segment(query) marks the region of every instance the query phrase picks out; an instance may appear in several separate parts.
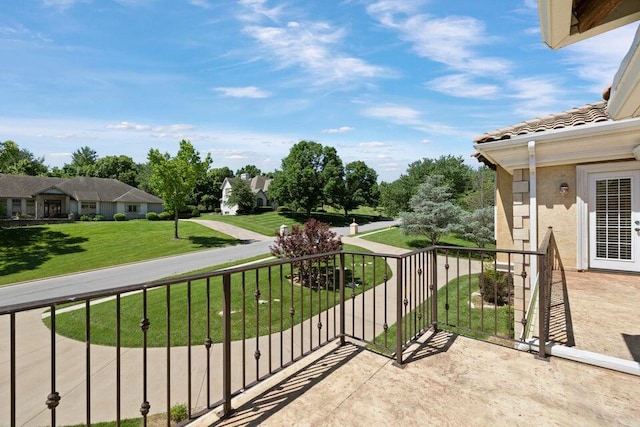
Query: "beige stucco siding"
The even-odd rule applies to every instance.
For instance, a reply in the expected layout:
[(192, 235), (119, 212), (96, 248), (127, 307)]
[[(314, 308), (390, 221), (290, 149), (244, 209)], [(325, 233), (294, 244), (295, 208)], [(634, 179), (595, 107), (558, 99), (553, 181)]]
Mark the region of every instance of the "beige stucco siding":
[[(537, 168), (538, 228), (538, 241), (541, 242), (547, 231), (548, 227), (552, 227), (564, 267), (574, 269), (576, 268), (577, 241), (576, 226), (576, 165), (566, 165), (562, 166)], [(564, 197), (560, 194), (559, 190), (561, 183), (567, 183), (569, 187), (569, 193)]]
[(496, 172), (496, 230), (497, 248), (513, 249), (513, 201), (512, 184), (513, 180), (511, 175), (504, 169), (498, 166)]

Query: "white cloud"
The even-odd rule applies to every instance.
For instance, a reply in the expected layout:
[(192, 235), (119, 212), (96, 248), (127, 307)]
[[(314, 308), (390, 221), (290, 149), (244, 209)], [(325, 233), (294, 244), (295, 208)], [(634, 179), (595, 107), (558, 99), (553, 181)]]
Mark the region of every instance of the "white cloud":
[(363, 142), (359, 143), (360, 148), (361, 147), (374, 148), (378, 148), (388, 146), (388, 144), (381, 142), (374, 141), (370, 142)]
[(432, 141), (428, 139), (424, 139), (420, 141), (423, 144), (428, 144), (432, 143)]
[(339, 134), (349, 132), (355, 130), (354, 128), (346, 126), (341, 126), (343, 127), (333, 128), (324, 129), (320, 132), (327, 134)]
[(514, 111), (519, 114), (529, 118), (540, 116), (552, 113), (561, 109), (567, 109), (566, 103), (562, 100), (566, 97), (566, 93), (562, 88), (562, 83), (555, 78), (550, 76), (531, 77), (514, 79), (507, 82), (507, 96), (516, 100)]
[(190, 4), (194, 6), (199, 7), (204, 9), (208, 9), (211, 8), (211, 4), (206, 0), (190, 0), (189, 3)]
[(267, 18), (273, 21), (277, 21), (282, 13), (282, 6), (270, 8), (266, 7), (266, 0), (239, 0), (240, 4), (249, 10), (249, 13), (239, 15), (242, 20), (255, 22), (265, 18)]
[(600, 94), (612, 83), (616, 72), (622, 60), (628, 51), (636, 32), (637, 24), (634, 23), (579, 42), (563, 49), (565, 60), (575, 71), (576, 75), (591, 84), (590, 90), (594, 93)]
[(408, 125), (417, 125), (421, 123), (421, 113), (418, 111), (409, 107), (390, 105), (389, 106), (373, 107), (367, 108), (362, 112), (366, 116), (387, 120), (397, 124)]
[(244, 159), (248, 158), (248, 156), (238, 155), (230, 155), (225, 157), (225, 159), (231, 160), (235, 160)]
[(44, 6), (48, 7), (52, 7), (61, 9), (65, 9), (72, 6), (77, 3), (85, 3), (88, 1), (86, 0), (43, 0), (43, 2)]
[(68, 152), (56, 152), (52, 153), (48, 153), (47, 156), (54, 157), (71, 157), (72, 155), (72, 153)]
[(338, 28), (334, 28), (326, 22), (305, 22), (299, 25), (287, 25), (286, 27), (250, 25), (243, 28), (244, 33), (256, 40), (268, 57), (276, 62), (279, 67), (299, 67), (309, 74), (315, 84), (338, 83), (345, 83), (355, 81), (364, 78), (390, 77), (394, 74), (387, 68), (371, 64), (361, 59), (343, 54), (340, 50), (340, 44), (347, 35), (345, 30)]
[(224, 96), (240, 98), (266, 98), (272, 95), (270, 92), (260, 89), (254, 86), (249, 86), (245, 87), (218, 87), (214, 89), (216, 91), (220, 93)]
[(493, 84), (482, 84), (472, 81), (472, 76), (465, 74), (455, 74), (434, 79), (424, 84), (430, 89), (450, 96), (461, 97), (482, 98), (491, 96), (496, 94), (499, 89), (497, 85)]
[[(447, 65), (452, 69), (461, 72), (484, 75), (494, 75), (508, 72), (512, 67), (511, 62), (503, 58), (485, 57), (476, 52), (476, 48), (493, 42), (494, 38), (487, 34), (484, 22), (470, 16), (450, 16), (442, 18), (438, 18), (425, 14), (409, 14), (406, 8), (401, 8), (397, 11), (389, 6), (396, 2), (382, 1), (370, 5), (367, 9), (368, 13), (383, 25), (400, 33), (400, 38), (410, 43), (414, 51), (420, 56)], [(404, 13), (408, 16), (397, 16)]]
[(124, 130), (133, 130), (137, 131), (150, 130), (151, 128), (150, 126), (133, 123), (127, 122), (128, 121), (123, 121), (121, 122), (105, 126), (109, 129)]

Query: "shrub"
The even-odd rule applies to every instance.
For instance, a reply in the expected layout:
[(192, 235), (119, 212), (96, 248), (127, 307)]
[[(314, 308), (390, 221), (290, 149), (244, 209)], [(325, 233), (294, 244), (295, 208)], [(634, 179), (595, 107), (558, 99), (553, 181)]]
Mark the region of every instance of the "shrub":
[(115, 215), (114, 213), (113, 219), (116, 221), (126, 221), (126, 215), (123, 213), (116, 213)]
[(290, 208), (286, 206), (278, 206), (276, 210), (276, 211), (280, 213), (281, 212), (283, 213), (292, 212), (291, 208)]
[(200, 210), (196, 208), (194, 208), (191, 213), (191, 217), (200, 217)]
[[(321, 254), (339, 250), (342, 245), (340, 238), (336, 237), (336, 233), (331, 230), (328, 224), (323, 223), (314, 219), (309, 219), (302, 228), (297, 225), (293, 225), (289, 234), (285, 236), (278, 234), (274, 243), (270, 248), (272, 255), (278, 258), (294, 258), (309, 255)], [(320, 264), (325, 259), (319, 258), (313, 261), (305, 261), (293, 263), (298, 270), (298, 279), (300, 284), (314, 288), (320, 288), (322, 281), (319, 272), (314, 271), (314, 263)]]
[(216, 214), (220, 214), (221, 212), (221, 208), (214, 208), (214, 211)]
[(509, 302), (513, 293), (513, 275), (510, 273), (493, 269), (493, 267), (485, 267), (484, 271), (479, 276), (479, 289), (484, 301), (498, 305), (503, 305)]
[(164, 211), (159, 214), (158, 215), (159, 220), (169, 220), (173, 218), (173, 214), (169, 212), (165, 211)]
[(177, 404), (173, 406), (172, 406), (170, 410), (170, 418), (173, 422), (178, 423), (187, 419), (188, 418), (188, 414), (187, 409), (185, 404)]
[(155, 221), (159, 220), (159, 215), (155, 212), (148, 212), (145, 217), (146, 217), (147, 220), (151, 221)]
[(90, 221), (93, 219), (88, 215), (84, 214), (79, 217), (80, 222), (81, 221)]
[(105, 216), (100, 214), (96, 214), (93, 219), (95, 221), (103, 221), (105, 220)]

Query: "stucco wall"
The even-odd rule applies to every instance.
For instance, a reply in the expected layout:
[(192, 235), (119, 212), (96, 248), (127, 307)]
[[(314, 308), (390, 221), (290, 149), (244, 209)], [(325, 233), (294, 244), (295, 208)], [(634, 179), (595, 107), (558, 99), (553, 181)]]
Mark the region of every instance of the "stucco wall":
[[(537, 175), (538, 221), (538, 241), (541, 242), (547, 231), (548, 227), (552, 227), (564, 267), (572, 269), (576, 268), (576, 244), (577, 239), (576, 228), (576, 165), (566, 165), (553, 167), (537, 168)], [(559, 189), (562, 183), (568, 184), (569, 188), (568, 194), (564, 197), (560, 194)]]
[(496, 235), (498, 248), (513, 249), (513, 201), (512, 184), (513, 180), (511, 175), (505, 170), (498, 166), (496, 173)]

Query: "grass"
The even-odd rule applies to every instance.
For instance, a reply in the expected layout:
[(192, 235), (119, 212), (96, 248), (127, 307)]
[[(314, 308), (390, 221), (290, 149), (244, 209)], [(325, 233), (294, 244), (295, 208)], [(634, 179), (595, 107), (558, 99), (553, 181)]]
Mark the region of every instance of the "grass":
[[(391, 227), (389, 229), (365, 236), (360, 238), (365, 240), (397, 247), (413, 250), (419, 249), (431, 246), (430, 240), (425, 237), (404, 234), (399, 227)], [(460, 238), (454, 235), (445, 236), (440, 240), (439, 245), (447, 246), (470, 247), (478, 247), (475, 243)], [(487, 248), (495, 248), (495, 245), (487, 245)]]
[[(281, 225), (287, 225), (290, 230), (293, 225), (303, 225), (308, 219), (305, 213), (285, 212), (265, 212), (248, 215), (228, 215), (206, 214), (201, 217), (203, 219), (213, 220), (226, 223), (250, 230), (268, 236), (273, 236), (278, 232)], [(312, 212), (311, 217), (328, 224), (332, 227), (339, 227), (348, 226), (354, 218), (358, 224), (365, 224), (371, 222), (373, 217), (369, 215), (357, 214), (350, 215), (346, 217), (341, 213), (328, 213)]]
[[(471, 308), (469, 302), (472, 293), (479, 291), (478, 280), (478, 274), (472, 274), (448, 281), (447, 285), (438, 290), (438, 328), (465, 336), (483, 340), (487, 340), (494, 335), (500, 338), (513, 338), (513, 307), (507, 305), (495, 307), (485, 303), (484, 307)], [(425, 304), (421, 304), (407, 315), (403, 324), (403, 336), (405, 342), (418, 331), (408, 329), (415, 319), (418, 313), (422, 314), (425, 326), (429, 324), (431, 310), (430, 301)], [(386, 337), (386, 348), (384, 332), (376, 337), (374, 341), (370, 346), (374, 350), (389, 354), (394, 352), (397, 332), (397, 324), (389, 325)]]
[[(293, 284), (287, 277), (291, 272), (288, 264), (282, 270), (278, 267), (259, 269), (258, 275), (252, 270), (245, 274), (243, 287), (243, 275), (239, 273), (232, 276), (232, 328), (232, 339), (249, 338), (279, 331), (281, 322), (283, 330), (333, 306), (339, 297), (337, 284), (338, 274), (333, 275), (333, 267), (326, 277), (330, 283), (328, 289), (319, 290)], [(184, 283), (147, 292), (147, 316), (151, 325), (148, 331), (148, 346), (159, 347), (166, 346), (167, 301), (169, 297), (170, 339), (172, 346), (179, 346), (188, 344), (187, 331), (188, 285)], [(91, 343), (114, 346), (116, 341), (116, 301), (110, 301), (90, 307)], [(350, 291), (356, 295), (372, 288), (374, 273), (377, 282), (381, 282), (385, 272), (385, 264), (379, 260), (375, 264), (375, 274), (371, 256), (347, 256), (345, 260), (347, 271), (346, 283), (353, 281), (362, 285)], [(142, 317), (142, 293), (121, 298), (122, 345), (126, 347), (142, 347), (142, 335), (139, 324)], [(191, 319), (192, 329), (191, 344), (202, 344), (207, 334), (207, 289), (205, 280), (191, 282)], [(84, 340), (85, 328), (85, 308), (56, 315), (56, 332), (71, 339)], [(212, 342), (222, 342), (222, 296), (221, 277), (210, 280), (211, 319), (210, 319)], [(369, 252), (362, 248), (345, 246), (346, 251)], [(50, 326), (50, 318), (44, 318), (45, 325)], [(243, 332), (243, 312), (247, 314)], [(292, 306), (296, 308), (292, 317), (289, 311)], [(255, 293), (257, 288), (259, 292), (257, 299)]]
[(173, 240), (173, 221), (159, 221), (134, 220), (123, 222), (79, 222), (67, 224), (0, 229), (0, 285), (44, 278), (184, 253), (203, 249), (221, 247), (239, 243), (239, 241), (229, 236), (192, 222), (181, 222), (179, 226), (180, 239)]

